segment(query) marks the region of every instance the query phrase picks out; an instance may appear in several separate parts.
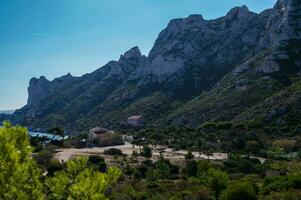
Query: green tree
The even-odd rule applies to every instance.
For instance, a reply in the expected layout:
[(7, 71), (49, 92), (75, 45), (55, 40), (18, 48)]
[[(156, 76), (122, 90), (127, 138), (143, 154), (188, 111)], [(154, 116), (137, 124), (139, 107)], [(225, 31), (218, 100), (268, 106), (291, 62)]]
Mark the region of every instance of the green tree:
[(156, 147), (159, 142), (162, 141), (163, 137), (162, 135), (158, 133), (153, 133), (155, 134), (150, 135), (148, 139), (151, 143), (152, 145), (152, 146)]
[(194, 156), (191, 150), (188, 150), (187, 155), (186, 153), (185, 157), (186, 160), (190, 160), (194, 159)]
[(205, 160), (201, 160), (197, 162), (197, 177), (202, 181), (206, 181), (203, 179), (206, 179), (208, 172), (211, 167), (210, 163), (208, 162), (210, 161)]
[(273, 142), (273, 146), (275, 146), (281, 148), (287, 153), (291, 151), (294, 147), (296, 145), (296, 141), (295, 140), (281, 139), (280, 140), (276, 140)]
[(215, 192), (217, 198), (223, 190), (226, 189), (227, 186), (229, 181), (229, 177), (228, 177), (227, 173), (223, 172), (223, 171), (215, 169), (209, 169), (208, 174), (208, 184), (210, 188)]
[(162, 180), (163, 180), (169, 177), (170, 173), (170, 168), (166, 161), (162, 155), (161, 154), (156, 164), (156, 169), (157, 177), (161, 179)]
[[(65, 134), (63, 130), (61, 128), (57, 127), (54, 127), (47, 130), (47, 132), (51, 134), (52, 134), (52, 136), (51, 141), (52, 141), (54, 140), (56, 136), (62, 136), (60, 137), (64, 138)], [(49, 142), (48, 146), (50, 144)]]
[(95, 167), (88, 167), (88, 159), (85, 157), (77, 157), (67, 163), (67, 169), (63, 171), (56, 172), (53, 177), (46, 178), (46, 184), (48, 191), (48, 198), (53, 200), (70, 199), (81, 199), (100, 200), (104, 200), (108, 199), (105, 195), (105, 189), (112, 184), (117, 181), (121, 174), (120, 170), (114, 167), (108, 169), (107, 173), (102, 173), (97, 171)]
[(57, 127), (53, 127), (53, 128), (48, 129), (47, 132), (52, 134), (57, 135), (64, 137), (64, 132), (61, 128)]
[(146, 173), (146, 178), (149, 183), (155, 183), (153, 182), (157, 181), (157, 177), (155, 172), (157, 172), (152, 168), (154, 167), (148, 167)]
[(88, 161), (89, 165), (96, 168), (98, 171), (102, 172), (106, 172), (107, 167), (105, 161), (105, 159), (103, 157), (95, 155), (91, 155), (90, 157), (89, 155)]
[(197, 175), (198, 170), (197, 163), (195, 160), (189, 160), (191, 161), (187, 161), (186, 164), (186, 168), (188, 177), (196, 177)]
[(248, 154), (250, 153), (254, 154), (258, 154), (259, 153), (261, 148), (262, 148), (261, 144), (259, 142), (254, 140), (249, 140), (251, 141), (247, 141), (246, 144), (246, 149)]
[(269, 150), (268, 148), (267, 154), (269, 158), (272, 158), (277, 159), (281, 157), (285, 154), (284, 149), (278, 146), (272, 146)]
[(28, 133), (27, 129), (22, 127), (18, 126), (13, 127), (9, 122), (4, 122), (2, 128), (0, 128), (0, 199), (6, 199), (10, 200), (19, 199), (44, 199), (43, 186), (40, 180), (41, 173), (33, 159), (31, 157), (32, 149), (30, 145)]
[(142, 150), (141, 155), (148, 159), (152, 157), (152, 151), (151, 147), (150, 147), (146, 145), (144, 145)]
[(197, 142), (197, 144), (199, 155), (200, 158), (203, 149), (204, 143), (205, 142), (201, 139), (198, 139)]
[(270, 195), (264, 197), (263, 199), (268, 200), (300, 200), (301, 198), (301, 192), (299, 191), (293, 190), (289, 190), (289, 191), (273, 192), (272, 191)]

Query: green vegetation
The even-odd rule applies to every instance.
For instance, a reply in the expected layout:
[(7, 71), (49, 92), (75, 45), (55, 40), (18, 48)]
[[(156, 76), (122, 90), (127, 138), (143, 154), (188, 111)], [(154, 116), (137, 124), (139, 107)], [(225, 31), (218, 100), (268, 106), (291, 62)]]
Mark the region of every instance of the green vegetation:
[(134, 136), (134, 143), (140, 145), (148, 144), (165, 145), (176, 150), (185, 149), (205, 153), (209, 155), (213, 152), (223, 152), (236, 153), (264, 157), (288, 159), (294, 159), (301, 148), (300, 144), (301, 140), (300, 136), (297, 134), (290, 134), (289, 136), (286, 129), (282, 131), (281, 129), (268, 126), (257, 121), (251, 120), (253, 121), (239, 122), (224, 122), (226, 121), (208, 122), (203, 124), (197, 128), (190, 128), (186, 127), (178, 128), (173, 127), (161, 128), (147, 128), (136, 131), (126, 130), (123, 131), (124, 134), (129, 134)]
[(65, 199), (89, 199), (94, 200), (103, 199), (107, 199), (105, 195), (105, 191), (108, 186), (117, 181), (121, 174), (121, 172), (116, 168), (112, 167), (108, 169), (107, 173), (101, 173), (95, 170), (95, 168), (87, 166), (88, 159), (84, 157), (78, 157), (68, 162), (66, 169), (55, 173), (52, 177), (48, 177), (46, 180), (46, 185), (48, 193), (47, 196), (50, 199), (58, 200)]
[[(56, 148), (52, 143), (32, 155), (33, 149), (30, 145), (27, 130), (21, 127), (13, 127), (7, 121), (0, 130), (0, 199), (47, 199), (58, 200), (81, 199), (101, 200), (105, 199), (120, 200), (145, 199), (150, 200), (164, 199), (171, 200), (204, 200), (266, 200), (277, 199), (281, 200), (300, 199), (301, 195), (301, 162), (298, 157), (289, 158), (284, 156), (299, 149), (299, 144), (297, 140), (287, 139), (275, 139), (269, 142), (267, 146), (254, 134), (250, 132), (244, 136), (240, 136), (239, 140), (230, 143), (237, 149), (231, 153), (226, 161), (207, 161), (196, 157), (190, 149), (183, 160), (171, 161), (164, 157), (164, 149), (160, 150), (160, 155), (153, 155), (151, 145), (146, 145), (149, 139), (153, 145), (168, 144), (175, 141), (167, 137), (183, 133), (176, 129), (169, 129), (175, 132), (171, 133), (165, 130), (157, 129), (156, 135), (142, 140), (139, 136), (143, 137), (155, 130), (149, 129), (131, 133), (135, 135), (135, 142), (139, 144), (139, 140), (142, 147), (140, 154), (136, 151), (130, 156), (123, 155), (122, 151), (112, 148), (105, 151), (105, 156), (112, 157), (109, 165), (103, 157), (96, 155), (92, 155), (88, 157), (76, 157), (65, 163), (61, 163), (54, 158), (53, 150)], [(184, 128), (180, 130), (191, 135), (202, 136), (191, 143), (190, 148), (200, 152), (209, 152), (208, 145), (217, 139), (219, 135), (213, 135), (212, 132), (217, 130), (221, 131), (249, 130), (253, 127), (258, 127), (256, 123), (240, 124), (212, 122), (203, 125), (198, 129)], [(267, 149), (267, 155), (271, 155), (263, 164), (256, 158), (249, 157), (251, 155), (262, 154)]]
[[(42, 174), (43, 169), (39, 169), (35, 161), (31, 156), (33, 150), (29, 142), (28, 132), (25, 128), (19, 127), (12, 127), (9, 122), (5, 122), (0, 130), (0, 199), (11, 200), (19, 199), (24, 200), (28, 199), (32, 200), (51, 199), (55, 200), (68, 199), (86, 199), (97, 200), (108, 199), (105, 195), (106, 189), (118, 180), (121, 174), (120, 170), (114, 167), (109, 167), (106, 173), (102, 173), (98, 171), (101, 165), (99, 160), (83, 157), (78, 157), (66, 163), (66, 166), (61, 165), (56, 161), (52, 160), (52, 155), (45, 151), (39, 152), (39, 158), (42, 158), (39, 164), (46, 167), (48, 173), (45, 178)], [(99, 168), (94, 165), (95, 161)]]
[(41, 172), (38, 168), (36, 163), (31, 159), (31, 155), (32, 149), (30, 146), (29, 141), (28, 134), (26, 129), (21, 127), (12, 127), (9, 122), (5, 122), (0, 130), (0, 199), (39, 199), (43, 197), (43, 185), (40, 179), (41, 175)]
[(122, 151), (119, 149), (114, 148), (111, 148), (106, 150), (104, 152), (105, 155), (123, 155)]
[(152, 151), (151, 147), (150, 147), (146, 145), (144, 145), (142, 149), (142, 153), (141, 151), (140, 155), (148, 159), (152, 157)]
[(119, 145), (123, 145), (124, 143), (124, 142), (121, 135), (120, 135), (116, 133), (112, 133), (108, 134), (104, 134), (100, 136), (102, 137), (98, 137), (95, 142), (98, 146), (103, 147), (108, 146)]

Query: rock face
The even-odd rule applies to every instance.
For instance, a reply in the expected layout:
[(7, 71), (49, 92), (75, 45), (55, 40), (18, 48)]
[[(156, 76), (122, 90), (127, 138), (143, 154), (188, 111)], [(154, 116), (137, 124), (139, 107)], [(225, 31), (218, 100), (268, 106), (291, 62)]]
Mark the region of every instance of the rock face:
[[(252, 12), (245, 6), (233, 8), (223, 17), (212, 20), (206, 20), (200, 15), (192, 15), (186, 18), (176, 19), (171, 20), (168, 25), (159, 35), (152, 49), (147, 57), (142, 55), (138, 47), (134, 47), (121, 56), (118, 61), (112, 61), (92, 73), (78, 77), (74, 77), (69, 74), (54, 80), (50, 81), (43, 77), (31, 79), (28, 90), (29, 96), (27, 105), (16, 112), (10, 119), (15, 122), (34, 127), (41, 127), (46, 128), (54, 125), (73, 130), (82, 130), (99, 124), (105, 127), (118, 127), (126, 122), (130, 116), (143, 116), (144, 124), (152, 126), (170, 125), (186, 125), (195, 126), (207, 120), (227, 120), (248, 118), (241, 115), (243, 111), (259, 104), (269, 98), (284, 87), (289, 87), (296, 81), (290, 77), (300, 73), (301, 67), (301, 5), (300, 0), (278, 0), (274, 7), (258, 14)], [(247, 102), (244, 96), (255, 92), (259, 94), (249, 97)]]
[(139, 127), (143, 125), (143, 116), (141, 115), (134, 115), (127, 118), (127, 124), (133, 127)]
[(134, 78), (141, 78), (152, 77), (156, 81), (163, 81), (167, 79), (171, 76), (182, 72), (191, 65), (197, 65), (201, 68), (217, 68), (222, 70), (231, 67), (245, 59), (250, 55), (255, 48), (260, 38), (262, 31), (266, 25), (268, 18), (266, 13), (258, 15), (249, 11), (246, 6), (234, 8), (224, 17), (214, 20), (207, 21), (200, 15), (192, 15), (183, 19), (177, 19), (171, 20), (166, 29), (161, 32), (153, 47), (145, 64), (139, 67), (133, 74)]
[(27, 105), (31, 106), (32, 105), (36, 105), (40, 103), (40, 101), (47, 97), (50, 94), (54, 92), (57, 90), (65, 88), (67, 84), (72, 84), (73, 82), (74, 77), (69, 73), (69, 74), (53, 80), (52, 82), (46, 79), (46, 77), (42, 76), (39, 78), (32, 78), (30, 81), (28, 89), (28, 98)]

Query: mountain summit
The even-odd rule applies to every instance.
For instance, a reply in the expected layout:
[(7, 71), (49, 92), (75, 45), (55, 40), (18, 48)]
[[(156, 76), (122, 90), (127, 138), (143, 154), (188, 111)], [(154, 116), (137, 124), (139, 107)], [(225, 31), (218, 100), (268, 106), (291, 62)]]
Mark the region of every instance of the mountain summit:
[(84, 130), (92, 126), (115, 127), (127, 126), (127, 119), (132, 116), (143, 116), (144, 126), (190, 126), (195, 127), (206, 121), (219, 120), (235, 120), (239, 121), (255, 119), (265, 123), (285, 126), (289, 117), (300, 115), (301, 89), (300, 79), (301, 73), (301, 0), (278, 0), (274, 7), (257, 14), (252, 12), (245, 6), (233, 8), (223, 17), (212, 20), (206, 20), (200, 15), (191, 15), (187, 18), (173, 19), (159, 35), (147, 57), (142, 55), (138, 47), (134, 47), (122, 55), (118, 61), (111, 61), (94, 72), (78, 77), (67, 75), (49, 82), (44, 76), (38, 79), (34, 78), (30, 81), (28, 104), (10, 116), (2, 115), (2, 119), (9, 119), (16, 123), (26, 125), (32, 128), (46, 128), (54, 126), (61, 126), (71, 131)]

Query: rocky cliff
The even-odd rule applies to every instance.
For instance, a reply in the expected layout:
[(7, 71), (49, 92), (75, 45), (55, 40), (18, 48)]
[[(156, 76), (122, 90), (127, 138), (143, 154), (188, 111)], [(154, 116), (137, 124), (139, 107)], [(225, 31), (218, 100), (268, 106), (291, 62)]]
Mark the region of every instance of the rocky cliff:
[[(74, 77), (69, 74), (49, 82), (44, 76), (38, 79), (33, 78), (28, 89), (29, 96), (27, 105), (16, 112), (10, 119), (14, 122), (35, 128), (40, 127), (62, 126), (70, 130), (82, 130), (97, 125), (116, 128), (126, 126), (127, 119), (131, 116), (143, 116), (144, 126), (186, 125), (195, 127), (206, 121), (215, 120), (249, 120), (253, 118), (264, 121), (269, 114), (274, 109), (278, 110), (277, 98), (281, 92), (288, 93), (287, 112), (278, 113), (269, 123), (273, 123), (289, 113), (291, 107), (298, 107), (301, 60), (301, 0), (278, 0), (274, 8), (266, 10), (258, 14), (252, 12), (245, 6), (233, 8), (223, 17), (212, 20), (206, 20), (200, 15), (192, 15), (186, 18), (171, 20), (167, 26), (159, 35), (152, 49), (147, 57), (142, 55), (137, 46), (133, 48), (120, 57), (119, 61), (112, 61), (94, 72), (78, 77)], [(272, 109), (267, 102), (275, 102)], [(294, 89), (294, 95), (287, 92)], [(286, 98), (281, 97), (284, 104)]]

